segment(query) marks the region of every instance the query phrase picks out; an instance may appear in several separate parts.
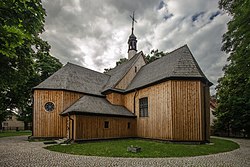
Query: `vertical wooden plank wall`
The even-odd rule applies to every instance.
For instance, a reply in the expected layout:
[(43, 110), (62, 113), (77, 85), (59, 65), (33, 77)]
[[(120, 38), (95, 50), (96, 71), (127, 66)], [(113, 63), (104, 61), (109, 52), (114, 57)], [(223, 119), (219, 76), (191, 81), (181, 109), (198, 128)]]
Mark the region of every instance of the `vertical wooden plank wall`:
[[(121, 95), (117, 93), (113, 93), (107, 96), (112, 104), (120, 105), (124, 105), (129, 111), (134, 112), (134, 96), (136, 100), (135, 107), (135, 113), (137, 116), (137, 136), (139, 137), (160, 139), (182, 141), (198, 141), (209, 140), (209, 87), (204, 85), (201, 81), (191, 81), (177, 80), (175, 81), (169, 81), (165, 82), (124, 95)], [(148, 117), (139, 117), (139, 99), (144, 97), (148, 97)]]
[(124, 95), (117, 93), (111, 93), (107, 95), (106, 94), (106, 99), (112, 104), (116, 105), (120, 105), (124, 106)]
[[(34, 137), (66, 137), (66, 133), (67, 117), (63, 117), (59, 115), (61, 112), (72, 104), (83, 95), (76, 93), (63, 91), (53, 90), (35, 90), (34, 93), (34, 101), (33, 122), (33, 133)], [(55, 105), (55, 109), (51, 112), (49, 112), (45, 111), (44, 105), (48, 102), (53, 102)]]
[[(76, 131), (75, 136), (75, 140), (97, 139), (117, 138), (130, 137), (134, 137), (136, 134), (136, 119), (134, 118), (130, 118), (112, 117), (92, 116), (76, 115), (74, 116), (75, 122)], [(109, 128), (104, 128), (104, 121), (108, 121), (109, 123)], [(130, 129), (128, 129), (128, 123), (130, 123)]]
[(172, 89), (171, 91), (172, 95), (172, 105), (173, 133), (173, 140), (182, 141), (200, 141), (204, 139), (203, 136), (203, 124), (202, 115), (203, 117), (202, 106), (203, 106), (202, 101), (201, 82), (199, 81), (171, 81), (171, 85)]
[(73, 104), (80, 98), (84, 95), (81, 93), (72, 92), (68, 91), (63, 91), (63, 111), (65, 110)]
[[(127, 94), (124, 99), (125, 99), (124, 103), (125, 107), (129, 109), (131, 111), (133, 111), (134, 105), (134, 96), (136, 97), (135, 112), (137, 116), (137, 135), (138, 137), (149, 138), (169, 140), (172, 139), (172, 127), (171, 104), (171, 82), (169, 81), (167, 82), (161, 83), (151, 87), (146, 88), (139, 90), (136, 94), (135, 92)], [(139, 117), (139, 99), (144, 97), (148, 97), (148, 117)]]

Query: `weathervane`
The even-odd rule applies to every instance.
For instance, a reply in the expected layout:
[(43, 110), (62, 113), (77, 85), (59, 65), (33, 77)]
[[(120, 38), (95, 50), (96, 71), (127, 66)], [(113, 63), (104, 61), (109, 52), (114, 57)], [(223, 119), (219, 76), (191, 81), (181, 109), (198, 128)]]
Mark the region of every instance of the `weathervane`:
[(133, 35), (134, 27), (134, 22), (136, 22), (137, 24), (137, 22), (134, 17), (135, 10), (134, 12), (133, 10), (133, 15), (131, 16), (130, 14), (130, 16), (132, 20), (132, 33)]

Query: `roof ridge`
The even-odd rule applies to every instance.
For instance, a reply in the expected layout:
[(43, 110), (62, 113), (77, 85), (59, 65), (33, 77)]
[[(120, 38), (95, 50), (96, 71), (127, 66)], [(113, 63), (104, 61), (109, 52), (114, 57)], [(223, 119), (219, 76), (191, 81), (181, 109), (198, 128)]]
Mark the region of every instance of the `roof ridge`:
[(192, 53), (189, 48), (188, 46), (187, 48), (194, 62), (196, 67), (201, 75), (206, 79), (208, 80), (206, 76), (201, 69), (198, 63), (194, 57)]
[(125, 62), (120, 65), (117, 66), (113, 69), (108, 72), (109, 75), (111, 76), (104, 87), (103, 88), (102, 92), (106, 91), (107, 90), (115, 87), (127, 73), (138, 59), (143, 53), (141, 50), (140, 52), (136, 53), (137, 54), (132, 57), (132, 58)]
[[(183, 56), (180, 56), (173, 66), (172, 73), (174, 74), (175, 73), (176, 65), (178, 65), (182, 57)], [(168, 54), (172, 53), (171, 54), (184, 48), (187, 48), (189, 50), (188, 46), (187, 45), (186, 43), (185, 45), (184, 45), (179, 48), (178, 48)], [(191, 53), (190, 50), (189, 53)]]
[(140, 55), (143, 55), (143, 53), (141, 50), (138, 54), (137, 52), (137, 58), (135, 58), (135, 59), (131, 65), (130, 64), (130, 68), (128, 68), (126, 72), (124, 74), (120, 79), (121, 80), (118, 80), (116, 84), (113, 84), (115, 85), (111, 88), (115, 88), (118, 84), (126, 75), (134, 64), (135, 64), (138, 59), (139, 59)]
[(143, 52), (141, 51), (137, 53), (130, 59), (128, 59), (130, 60), (126, 59), (129, 60), (116, 66), (112, 69), (109, 71), (112, 71), (118, 68), (119, 67), (123, 66), (129, 62), (133, 59), (135, 59), (133, 58), (137, 56), (141, 53)]
[[(163, 57), (157, 59), (152, 62), (149, 63), (142, 66), (138, 72), (137, 75), (141, 72), (139, 71), (142, 71), (144, 67), (145, 68), (149, 65), (155, 64), (163, 58), (169, 56), (167, 55), (176, 51), (185, 46), (185, 45), (181, 47), (176, 49), (175, 50), (168, 53), (165, 53), (167, 54)], [(126, 89), (127, 90), (132, 83), (134, 79), (135, 81), (136, 77), (136, 75), (129, 84)]]
[(171, 54), (185, 47), (188, 47), (186, 43), (185, 45), (181, 46), (182, 47), (177, 48), (174, 50), (168, 53), (165, 53), (165, 56), (159, 58), (155, 60), (154, 61), (147, 64), (143, 66), (143, 67), (148, 65), (149, 64), (156, 62), (169, 55), (170, 54)]
[(168, 53), (171, 53), (184, 48), (184, 47), (189, 48), (187, 44), (182, 45), (181, 47), (177, 48), (174, 50)]
[(193, 55), (187, 45), (183, 45), (182, 47), (178, 48), (164, 56), (142, 67), (138, 72), (135, 78), (134, 78), (126, 89), (126, 91), (129, 91), (148, 85), (162, 81), (168, 78), (186, 78), (184, 77), (193, 78), (198, 78), (205, 82), (209, 81), (204, 74), (200, 68)]
[[(177, 50), (181, 49), (186, 48), (189, 53), (189, 55), (190, 55), (193, 62), (198, 71), (201, 76), (208, 80), (204, 73), (203, 72), (198, 64), (198, 63), (194, 57), (187, 44), (184, 45), (178, 49), (175, 50)], [(176, 64), (178, 65), (181, 60), (183, 57), (184, 56), (180, 56), (178, 60), (174, 66), (173, 71), (171, 72), (175, 72)]]
[(68, 63), (64, 66), (69, 65), (71, 65), (76, 66), (80, 68), (83, 68), (89, 71), (90, 71), (100, 74), (110, 76), (110, 75), (96, 71), (85, 67), (80, 65), (74, 64), (70, 62), (66, 62)]

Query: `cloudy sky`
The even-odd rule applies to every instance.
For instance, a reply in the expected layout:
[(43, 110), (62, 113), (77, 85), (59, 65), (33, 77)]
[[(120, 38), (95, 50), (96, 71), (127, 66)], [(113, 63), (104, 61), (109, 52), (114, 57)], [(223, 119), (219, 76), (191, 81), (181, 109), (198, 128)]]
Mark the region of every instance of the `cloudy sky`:
[[(131, 31), (131, 19), (129, 17), (134, 10), (137, 22), (135, 25), (135, 34), (138, 40), (137, 46), (139, 51), (142, 50), (146, 55), (153, 49), (159, 49), (160, 51), (169, 52), (182, 46), (187, 44), (201, 68), (210, 81), (216, 85), (218, 78), (222, 76), (222, 68), (226, 62), (227, 55), (220, 51), (221, 45), (221, 37), (226, 30), (226, 24), (229, 20), (228, 15), (218, 9), (218, 0), (120, 0), (43, 0), (43, 5), (46, 10), (47, 14), (45, 25), (45, 32), (41, 35), (43, 39), (48, 41), (51, 46), (51, 54), (65, 64), (68, 62), (74, 63), (97, 71), (103, 72), (104, 68), (114, 67), (116, 61), (123, 57), (127, 57), (127, 41)], [(213, 95), (215, 85), (211, 90)]]

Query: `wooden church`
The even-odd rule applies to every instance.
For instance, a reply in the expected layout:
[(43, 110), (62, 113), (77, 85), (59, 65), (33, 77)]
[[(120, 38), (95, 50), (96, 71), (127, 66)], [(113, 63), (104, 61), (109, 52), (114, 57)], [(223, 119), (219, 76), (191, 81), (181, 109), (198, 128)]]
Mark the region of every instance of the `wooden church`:
[(137, 40), (132, 28), (132, 33), (129, 37), (128, 44), (128, 61), (117, 66), (106, 74), (97, 72), (74, 64), (68, 63), (63, 67), (43, 82), (34, 88), (33, 135), (34, 138), (67, 138), (75, 141), (86, 140), (120, 138), (134, 137), (174, 141), (202, 142), (209, 141), (210, 114), (209, 109), (209, 87), (212, 85), (201, 70), (189, 49), (187, 45), (181, 47), (169, 53), (165, 56), (151, 63), (147, 63), (142, 52), (137, 53)]

